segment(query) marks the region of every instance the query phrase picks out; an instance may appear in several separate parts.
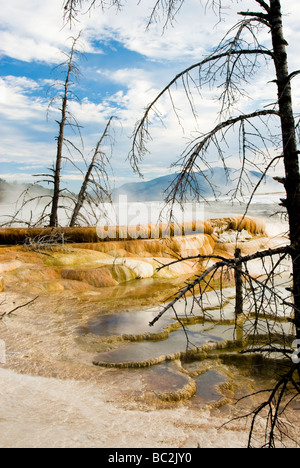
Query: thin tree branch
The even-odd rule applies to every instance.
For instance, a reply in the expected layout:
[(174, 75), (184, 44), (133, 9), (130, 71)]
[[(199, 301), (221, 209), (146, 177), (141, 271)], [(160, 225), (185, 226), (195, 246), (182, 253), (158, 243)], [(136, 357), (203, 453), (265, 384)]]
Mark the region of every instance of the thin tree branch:
[(268, 14), (270, 10), (270, 6), (263, 0), (255, 0), (259, 5), (267, 11)]
[(38, 296), (26, 303), (16, 307), (8, 312), (6, 312), (1, 315), (0, 316), (0, 320), (2, 320), (6, 315), (6, 317), (11, 315), (18, 310), (32, 304), (33, 303), (40, 297)]
[[(149, 325), (152, 326), (171, 308), (189, 292), (194, 290), (195, 286), (200, 283), (215, 270), (225, 267), (235, 267), (238, 265), (244, 264), (256, 259), (262, 259), (280, 254), (286, 254), (292, 251), (291, 246), (286, 246), (275, 249), (270, 249), (249, 255), (231, 259), (223, 259), (210, 267), (193, 281), (180, 291), (180, 293), (151, 321)], [(205, 256), (198, 255), (179, 259), (164, 266), (164, 267), (184, 261), (187, 261), (193, 259), (206, 259), (210, 256)], [(254, 281), (261, 286), (261, 281), (242, 271), (242, 275)], [(286, 305), (290, 306), (291, 304), (283, 300)], [(213, 258), (223, 258), (218, 256), (211, 256)], [(266, 285), (265, 288), (270, 289)]]
[(129, 158), (133, 168), (137, 173), (141, 175), (138, 165), (138, 162), (142, 160), (147, 151), (144, 144), (144, 140), (145, 136), (149, 138), (149, 134), (147, 128), (147, 123), (150, 113), (163, 95), (180, 79), (185, 75), (197, 68), (199, 68), (211, 62), (217, 61), (223, 58), (227, 58), (232, 56), (253, 55), (262, 55), (272, 57), (272, 52), (265, 49), (260, 49), (251, 49), (233, 50), (218, 54), (213, 54), (207, 58), (187, 68), (177, 75), (168, 84), (147, 107), (143, 117), (140, 122), (138, 122), (133, 135), (133, 140), (132, 147)]

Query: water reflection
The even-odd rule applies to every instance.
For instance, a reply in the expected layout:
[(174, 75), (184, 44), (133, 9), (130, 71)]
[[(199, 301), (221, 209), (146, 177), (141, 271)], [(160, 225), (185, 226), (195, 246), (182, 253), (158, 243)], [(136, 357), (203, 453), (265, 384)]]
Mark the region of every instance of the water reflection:
[(100, 316), (93, 320), (89, 321), (86, 325), (79, 328), (78, 331), (81, 334), (86, 334), (91, 333), (98, 336), (105, 337), (128, 335), (137, 335), (151, 333), (153, 334), (161, 332), (166, 326), (174, 322), (169, 316), (162, 317), (161, 321), (157, 322), (154, 327), (150, 328), (149, 323), (157, 314), (159, 310), (157, 309), (150, 309), (137, 312), (124, 312), (120, 314), (109, 314)]
[(136, 308), (152, 307), (164, 303), (174, 296), (182, 286), (185, 277), (173, 279), (164, 279), (152, 278), (135, 280), (121, 284), (115, 287), (102, 288), (100, 292), (94, 291), (84, 292), (81, 296), (82, 300), (89, 303), (97, 303), (98, 311), (107, 313), (109, 311), (112, 313), (129, 310), (134, 312)]
[(210, 403), (215, 402), (219, 400), (225, 396), (219, 392), (218, 388), (222, 383), (226, 382), (227, 378), (219, 372), (215, 370), (210, 370), (196, 377), (195, 380), (197, 388), (194, 398), (194, 403), (197, 403), (199, 400), (206, 403)]
[(148, 365), (152, 365), (158, 362), (174, 358), (177, 353), (186, 352), (188, 344), (187, 335), (191, 346), (199, 347), (209, 342), (220, 342), (224, 340), (220, 335), (205, 332), (204, 327), (202, 332), (199, 331), (199, 327), (188, 326), (185, 331), (181, 328), (175, 332), (171, 333), (167, 340), (155, 341), (147, 341), (136, 343), (131, 343), (122, 348), (98, 354), (93, 362), (97, 365), (116, 365), (120, 364), (137, 367)]

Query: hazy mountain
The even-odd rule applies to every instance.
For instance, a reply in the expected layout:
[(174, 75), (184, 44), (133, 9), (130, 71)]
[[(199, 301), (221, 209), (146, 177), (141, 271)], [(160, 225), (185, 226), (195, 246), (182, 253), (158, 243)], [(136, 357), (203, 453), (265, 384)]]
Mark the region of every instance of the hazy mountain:
[[(161, 201), (165, 199), (168, 188), (176, 178), (178, 174), (172, 174), (144, 182), (128, 183), (121, 186), (113, 191), (113, 198), (116, 202), (120, 195), (126, 195), (130, 202), (138, 201), (142, 202), (153, 201)], [(239, 171), (232, 169), (228, 169), (227, 177), (223, 167), (217, 167), (212, 170), (207, 170), (194, 174), (201, 197), (209, 198), (214, 196), (214, 192), (211, 185), (213, 185), (216, 196), (224, 196), (236, 187), (239, 175)], [(266, 176), (264, 181), (260, 187), (260, 192), (268, 193), (278, 189), (278, 185), (271, 177)], [(248, 171), (245, 178), (249, 189), (255, 186), (261, 178), (261, 173), (253, 171)], [(194, 198), (191, 193), (185, 193), (187, 200)], [(245, 184), (243, 189), (246, 189)]]
[(26, 191), (28, 191), (27, 198), (31, 198), (51, 194), (51, 190), (44, 187), (40, 185), (36, 184), (35, 185), (28, 183), (8, 182), (0, 178), (0, 203), (15, 203), (22, 194)]

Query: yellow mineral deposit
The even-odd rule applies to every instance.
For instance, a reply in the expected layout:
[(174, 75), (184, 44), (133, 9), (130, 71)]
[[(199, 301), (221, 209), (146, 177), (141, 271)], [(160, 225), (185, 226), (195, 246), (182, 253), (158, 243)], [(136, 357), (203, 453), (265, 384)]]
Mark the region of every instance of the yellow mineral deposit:
[(0, 263), (0, 274), (2, 274), (11, 271), (17, 270), (22, 264), (20, 261), (14, 260), (14, 261), (2, 263)]
[[(15, 281), (31, 284), (35, 292), (41, 291), (56, 292), (72, 289), (77, 290), (114, 287), (125, 282), (150, 278), (172, 279), (196, 274), (203, 267), (201, 263), (194, 260), (187, 260), (176, 264), (173, 259), (215, 254), (232, 257), (236, 248), (240, 248), (243, 254), (248, 254), (278, 245), (282, 242), (282, 238), (271, 239), (267, 237), (264, 222), (258, 219), (237, 217), (210, 219), (204, 222), (188, 222), (180, 224), (170, 224), (146, 225), (110, 228), (114, 238), (105, 238), (106, 228), (90, 228), (0, 229), (0, 245), (15, 245), (25, 241), (25, 247), (20, 246), (12, 248), (2, 247), (3, 261), (0, 265), (0, 275), (11, 272), (7, 282), (11, 284)], [(66, 242), (62, 245), (42, 243), (38, 239), (55, 238), (58, 232)], [(161, 265), (167, 266), (158, 271)]]

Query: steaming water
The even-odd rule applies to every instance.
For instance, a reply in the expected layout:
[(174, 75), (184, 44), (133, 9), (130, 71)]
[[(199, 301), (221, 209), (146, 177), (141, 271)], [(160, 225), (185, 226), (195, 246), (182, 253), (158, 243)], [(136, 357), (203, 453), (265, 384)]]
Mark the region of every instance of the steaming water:
[[(170, 218), (170, 208), (165, 206), (163, 202), (147, 202), (143, 203), (139, 202), (127, 202), (127, 197), (120, 197), (119, 203), (107, 204), (93, 208), (94, 212), (93, 216), (85, 204), (81, 212), (91, 225), (95, 225), (104, 226), (150, 224), (157, 223), (159, 220), (163, 222), (168, 222)], [(198, 203), (185, 203), (182, 207), (175, 205), (173, 211), (173, 219), (179, 223), (186, 221), (197, 221), (206, 219), (212, 217), (217, 217), (226, 215), (243, 214), (246, 208), (247, 198), (239, 203), (231, 203), (229, 199), (225, 197), (220, 197), (217, 201), (213, 199)], [(43, 213), (47, 204), (51, 199), (48, 197), (39, 201), (33, 201), (26, 204), (25, 207), (21, 208), (22, 204), (18, 199), (18, 194), (10, 195), (10, 200), (6, 199), (0, 205), (0, 224), (9, 223), (16, 212), (19, 212), (13, 226), (17, 227), (23, 225), (24, 221), (27, 223), (35, 224)], [(274, 213), (283, 194), (266, 194), (255, 196), (248, 214), (265, 216), (267, 214)], [(65, 208), (59, 210), (59, 220), (61, 226), (67, 226), (72, 210), (72, 203), (64, 199), (64, 204)], [(48, 207), (45, 212), (49, 214), (50, 208)]]

